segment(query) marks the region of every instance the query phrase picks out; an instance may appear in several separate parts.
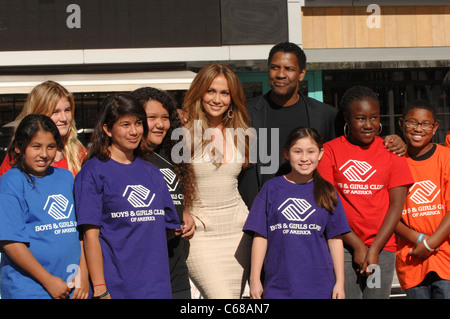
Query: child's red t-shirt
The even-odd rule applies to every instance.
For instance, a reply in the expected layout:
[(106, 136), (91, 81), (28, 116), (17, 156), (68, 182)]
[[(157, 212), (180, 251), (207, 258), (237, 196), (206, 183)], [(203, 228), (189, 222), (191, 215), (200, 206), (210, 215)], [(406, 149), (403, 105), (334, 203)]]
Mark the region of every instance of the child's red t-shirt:
[[(407, 156), (407, 162), (411, 170), (415, 182), (409, 189), (402, 216), (402, 221), (410, 228), (427, 235), (432, 235), (438, 227), (450, 206), (450, 149), (436, 144), (436, 149), (431, 157), (423, 160), (414, 160)], [(398, 249), (396, 256), (396, 261), (397, 275), (402, 288), (406, 289), (417, 286), (423, 281), (427, 273), (434, 271), (443, 279), (450, 280), (450, 237), (439, 246), (439, 250), (431, 254), (425, 259), (408, 255), (409, 250), (416, 244), (401, 238), (397, 238)]]
[[(389, 188), (412, 185), (414, 181), (404, 157), (400, 157), (386, 150), (383, 139), (376, 137), (370, 145), (362, 147), (351, 144), (346, 137), (342, 136), (324, 144), (324, 154), (318, 166), (319, 174), (335, 186), (342, 200), (348, 221), (351, 228), (363, 242), (366, 246), (370, 246), (375, 238), (387, 212), (389, 205)], [(385, 245), (384, 250), (395, 252), (396, 248), (394, 233)]]

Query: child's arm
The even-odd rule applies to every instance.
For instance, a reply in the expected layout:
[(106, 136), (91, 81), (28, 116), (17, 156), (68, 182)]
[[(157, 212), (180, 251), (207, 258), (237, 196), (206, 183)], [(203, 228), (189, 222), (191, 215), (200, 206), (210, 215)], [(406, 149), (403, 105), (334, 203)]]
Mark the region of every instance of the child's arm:
[(51, 275), (37, 260), (25, 244), (20, 242), (13, 242), (9, 241), (3, 243), (3, 249), (14, 262), (17, 265), (28, 273), (43, 285), (43, 286), (52, 298), (57, 299), (64, 299), (68, 297), (70, 293), (70, 289), (65, 281), (58, 277)]
[(387, 150), (391, 152), (400, 156), (402, 156), (406, 154), (407, 148), (405, 143), (400, 136), (399, 136), (395, 134), (391, 134), (393, 135), (389, 135), (384, 138), (384, 145)]
[(359, 264), (359, 269), (356, 270), (359, 270), (362, 274), (365, 270), (364, 265), (364, 261), (365, 261), (368, 249), (367, 248), (360, 238), (352, 231), (350, 231), (350, 232), (343, 235), (342, 238), (346, 245), (350, 246), (353, 250), (353, 260), (358, 266)]
[(81, 249), (81, 255), (79, 265), (79, 269), (77, 274), (73, 280), (75, 289), (71, 299), (87, 299), (89, 295), (89, 277), (84, 250), (84, 245), (83, 240), (80, 241)]
[(338, 236), (331, 238), (327, 241), (331, 256), (333, 261), (334, 271), (336, 279), (335, 285), (333, 291), (332, 299), (345, 299), (344, 282), (344, 250), (343, 245), (342, 236)]
[(443, 242), (449, 238), (450, 234), (450, 214), (448, 211), (433, 234), (429, 236), (425, 236), (423, 240), (416, 244), (414, 248), (409, 254), (415, 256), (424, 258), (428, 256), (431, 251), (428, 250), (425, 245), (424, 240), (426, 240), (428, 247), (434, 250), (438, 248)]
[(250, 297), (253, 299), (261, 299), (263, 291), (263, 287), (261, 281), (261, 272), (267, 248), (267, 239), (260, 235), (255, 233), (253, 240), (252, 246), (251, 261), (250, 284)]
[[(84, 241), (85, 255), (88, 269), (91, 279), (93, 286), (93, 297), (101, 296), (107, 292), (106, 282), (104, 277), (102, 252), (99, 239), (100, 228), (97, 226), (87, 225), (89, 226), (85, 226), (84, 233)], [(111, 298), (109, 293), (103, 298), (106, 299)]]
[(374, 240), (369, 250), (364, 264), (364, 268), (372, 264), (378, 264), (379, 254), (392, 235), (398, 224), (400, 220), (406, 196), (407, 189), (406, 185), (389, 189), (389, 207), (384, 218), (382, 223)]
[(395, 234), (400, 237), (405, 239), (413, 243), (416, 243), (419, 237), (420, 233), (410, 228), (401, 221), (399, 221), (396, 226), (395, 230)]

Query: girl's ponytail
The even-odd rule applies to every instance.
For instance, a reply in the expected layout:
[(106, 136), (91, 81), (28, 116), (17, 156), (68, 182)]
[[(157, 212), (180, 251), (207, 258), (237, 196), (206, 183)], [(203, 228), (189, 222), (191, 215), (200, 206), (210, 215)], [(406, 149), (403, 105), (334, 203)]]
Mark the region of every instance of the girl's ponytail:
[(313, 174), (313, 180), (314, 186), (313, 188), (314, 198), (317, 205), (327, 210), (331, 213), (334, 209), (337, 204), (337, 193), (333, 185), (324, 179), (316, 169)]

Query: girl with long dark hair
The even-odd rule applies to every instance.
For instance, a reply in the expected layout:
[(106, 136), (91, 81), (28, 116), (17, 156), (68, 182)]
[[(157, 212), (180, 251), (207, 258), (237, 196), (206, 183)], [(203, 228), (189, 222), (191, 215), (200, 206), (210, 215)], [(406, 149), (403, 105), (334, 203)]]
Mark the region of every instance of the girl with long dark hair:
[[(253, 233), (250, 285), (250, 296), (254, 299), (323, 299), (345, 299), (344, 286), (344, 253), (341, 235), (350, 231), (340, 199), (333, 186), (321, 177), (316, 168), (323, 154), (321, 137), (314, 128), (300, 128), (290, 132), (283, 150), (283, 154), (291, 169), (286, 175), (278, 176), (267, 181), (255, 199), (243, 230)], [(264, 281), (260, 279), (264, 272)]]
[(103, 103), (91, 140), (91, 145), (85, 162), (75, 180), (75, 196), (78, 225), (82, 227), (84, 234), (84, 247), (92, 284), (93, 299), (109, 298), (143, 299), (148, 298), (171, 298), (171, 292), (168, 259), (166, 229), (179, 229), (180, 225), (172, 200), (163, 176), (157, 168), (149, 162), (151, 151), (147, 144), (148, 129), (145, 112), (141, 105), (129, 95), (118, 94), (107, 97)]

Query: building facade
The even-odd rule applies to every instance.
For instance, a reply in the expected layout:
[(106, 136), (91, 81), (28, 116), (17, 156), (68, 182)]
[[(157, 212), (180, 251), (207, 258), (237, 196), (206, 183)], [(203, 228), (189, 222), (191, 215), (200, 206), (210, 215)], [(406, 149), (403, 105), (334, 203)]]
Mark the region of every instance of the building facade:
[(81, 136), (93, 126), (99, 105), (105, 96), (113, 92), (126, 92), (142, 86), (152, 86), (172, 91), (181, 103), (183, 95), (198, 70), (213, 61), (230, 65), (238, 74), (249, 97), (267, 92), (267, 58), (270, 48), (278, 42), (291, 41), (303, 47), (307, 56), (307, 75), (301, 89), (309, 95), (337, 107), (344, 91), (354, 85), (366, 85), (375, 90), (380, 98), (384, 134), (398, 132), (397, 122), (403, 107), (409, 99), (422, 98), (430, 100), (438, 110), (440, 129), (434, 141), (442, 144), (450, 124), (450, 112), (442, 91), (442, 81), (450, 66), (450, 6), (447, 1), (396, 1), (304, 0), (193, 0), (186, 1), (162, 0), (149, 1), (141, 0), (121, 1), (117, 0), (5, 0), (0, 3), (0, 107), (1, 145), (3, 152), (8, 144), (11, 132), (10, 124), (20, 112), (27, 93), (38, 83), (50, 79), (61, 83), (74, 93), (76, 101), (75, 117)]
[(398, 119), (406, 102), (413, 99), (425, 99), (431, 101), (437, 110), (440, 127), (434, 142), (443, 143), (447, 132), (450, 127), (449, 106), (443, 94), (442, 83), (445, 75), (450, 69), (450, 6), (447, 1), (399, 1), (338, 1), (306, 0), (302, 12), (302, 44), (308, 57), (310, 71), (318, 72), (323, 84), (319, 89), (325, 102), (337, 106), (344, 91), (350, 86), (359, 84), (369, 86), (377, 92), (380, 98), (384, 134), (398, 133)]

